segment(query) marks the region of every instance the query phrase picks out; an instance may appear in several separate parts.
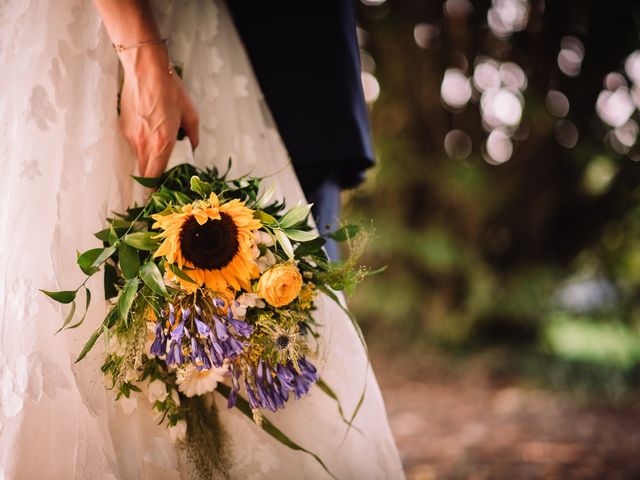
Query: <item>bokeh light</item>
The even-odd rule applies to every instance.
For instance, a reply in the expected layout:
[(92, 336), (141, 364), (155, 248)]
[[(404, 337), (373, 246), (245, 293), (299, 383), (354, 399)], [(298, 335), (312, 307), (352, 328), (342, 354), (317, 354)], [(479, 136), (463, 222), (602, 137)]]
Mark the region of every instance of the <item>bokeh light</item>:
[(371, 6), (379, 6), (385, 3), (386, 0), (361, 0), (361, 1), (364, 5)]
[(492, 6), (487, 13), (487, 22), (492, 32), (499, 37), (508, 37), (514, 32), (523, 31), (526, 27), (528, 22), (530, 6), (527, 0), (492, 0)]
[(460, 160), (468, 157), (472, 150), (472, 141), (469, 135), (465, 132), (458, 129), (454, 129), (447, 133), (444, 140), (444, 147), (446, 152), (449, 157)]
[(502, 129), (494, 129), (489, 135), (485, 143), (485, 153), (484, 157), (487, 162), (494, 165), (502, 164), (511, 158), (513, 151), (513, 145), (509, 136)]
[(603, 90), (599, 95), (596, 102), (596, 111), (601, 120), (613, 127), (619, 127), (625, 124), (634, 112), (635, 108), (631, 95), (627, 87), (621, 86), (614, 91), (608, 90)]
[(630, 80), (636, 84), (640, 84), (640, 50), (636, 50), (630, 54), (627, 58), (625, 62), (625, 71)]
[(361, 74), (361, 79), (364, 93), (365, 101), (370, 104), (376, 101), (380, 94), (380, 87), (379, 83), (374, 75), (368, 72), (364, 71)]
[(550, 90), (547, 94), (545, 100), (545, 104), (548, 111), (553, 115), (560, 118), (566, 117), (568, 113), (570, 108), (570, 104), (568, 99), (562, 92), (555, 90)]
[(584, 45), (579, 39), (573, 36), (564, 36), (561, 41), (561, 48), (557, 58), (558, 67), (565, 75), (573, 77), (577, 76), (580, 74), (585, 53)]
[(492, 88), (496, 88), (500, 86), (501, 81), (498, 62), (492, 59), (484, 57), (480, 57), (477, 62), (474, 71), (473, 78), (473, 82), (476, 88), (481, 92)]
[(613, 72), (606, 75), (603, 84), (604, 84), (604, 88), (609, 90), (614, 91), (621, 87), (628, 87), (628, 83), (623, 75), (617, 72)]
[(483, 127), (488, 131), (498, 128), (508, 130), (512, 133), (516, 130), (521, 120), (524, 106), (524, 98), (521, 93), (527, 88), (527, 76), (519, 65), (513, 62), (506, 62), (502, 63), (488, 57), (479, 57), (476, 61), (473, 74), (473, 85), (480, 94), (480, 106)]
[(461, 109), (467, 104), (471, 97), (472, 91), (470, 81), (462, 71), (457, 69), (449, 69), (445, 71), (441, 86), (441, 97), (445, 104), (454, 109)]
[(583, 184), (587, 192), (593, 195), (603, 194), (609, 186), (617, 170), (616, 165), (610, 157), (603, 155), (597, 155), (590, 160), (587, 168), (584, 173)]
[(446, 15), (450, 18), (458, 19), (462, 19), (470, 15), (473, 11), (473, 6), (469, 0), (446, 0), (443, 6), (443, 9)]
[(494, 88), (486, 91), (482, 94), (481, 101), (481, 109), (484, 122), (491, 127), (506, 127), (513, 128), (517, 126), (521, 119), (523, 107), (523, 99), (519, 94), (505, 88)]
[(499, 74), (502, 84), (514, 91), (522, 91), (526, 90), (527, 84), (527, 78), (521, 67), (515, 63), (511, 62), (505, 62), (500, 65)]
[(622, 155), (628, 153), (631, 148), (635, 145), (638, 136), (639, 130), (637, 123), (633, 120), (630, 120), (623, 125), (614, 129), (607, 134), (606, 139), (613, 150)]
[(566, 148), (573, 148), (577, 144), (579, 137), (579, 132), (575, 124), (568, 120), (559, 120), (555, 125), (554, 130), (554, 134), (557, 141), (560, 145)]
[(437, 40), (440, 34), (440, 29), (437, 25), (426, 23), (419, 23), (414, 26), (414, 39), (416, 43), (420, 48), (427, 49), (432, 48)]

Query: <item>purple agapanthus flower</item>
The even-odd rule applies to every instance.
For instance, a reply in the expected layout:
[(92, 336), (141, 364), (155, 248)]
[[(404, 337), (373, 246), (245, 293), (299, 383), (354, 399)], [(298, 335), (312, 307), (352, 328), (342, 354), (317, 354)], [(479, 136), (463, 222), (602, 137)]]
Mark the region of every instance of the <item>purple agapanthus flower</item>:
[(245, 379), (245, 388), (247, 392), (249, 404), (252, 409), (260, 408), (261, 405), (257, 402), (256, 395), (252, 389), (247, 381)]
[[(258, 408), (276, 411), (284, 407), (289, 398), (289, 393), (293, 392), (297, 400), (307, 394), (314, 383), (319, 379), (316, 368), (306, 358), (300, 358), (298, 362), (298, 371), (290, 360), (286, 365), (279, 364), (274, 367), (261, 359), (253, 370), (250, 366), (245, 373), (245, 386), (251, 408)], [(234, 385), (232, 391), (233, 399), (230, 395), (229, 406), (234, 407), (237, 397), (238, 386)]]
[(235, 318), (230, 308), (228, 311), (227, 321), (239, 335), (244, 337), (249, 338), (253, 332), (253, 327), (246, 322)]
[(183, 359), (182, 348), (179, 343), (172, 340), (169, 348), (169, 352), (166, 359), (166, 364), (170, 366), (179, 365), (183, 363)]
[(154, 355), (161, 356), (166, 354), (166, 349), (167, 339), (164, 333), (163, 325), (162, 324), (162, 320), (159, 320), (156, 325), (155, 334), (155, 339), (150, 348), (150, 353)]
[[(246, 340), (251, 334), (253, 330), (247, 323), (234, 319), (228, 308), (226, 312), (211, 313), (209, 309), (196, 305), (192, 308), (178, 307), (168, 302), (167, 311), (161, 312), (161, 317), (168, 316), (170, 327), (164, 329), (165, 321), (159, 319), (156, 329), (156, 337), (150, 349), (150, 353), (158, 356), (167, 355), (165, 361), (168, 366), (179, 366), (185, 364), (192, 364), (199, 370), (208, 369), (212, 366), (221, 367), (225, 360), (235, 358), (243, 352), (246, 346)], [(217, 308), (222, 310), (226, 303), (220, 299), (214, 299), (212, 303)], [(167, 351), (167, 342), (170, 346)]]

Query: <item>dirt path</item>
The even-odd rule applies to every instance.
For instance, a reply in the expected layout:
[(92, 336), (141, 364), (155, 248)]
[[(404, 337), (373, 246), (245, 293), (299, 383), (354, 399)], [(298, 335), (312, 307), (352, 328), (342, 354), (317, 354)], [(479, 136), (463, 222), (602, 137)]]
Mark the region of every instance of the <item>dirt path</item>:
[(579, 406), (572, 399), (555, 392), (522, 388), (512, 381), (496, 385), (486, 370), (469, 360), (464, 367), (450, 368), (442, 358), (422, 358), (418, 361), (405, 358), (388, 361), (388, 355), (374, 354), (373, 363), (385, 398), (391, 426), (399, 447), (408, 478), (413, 480), (456, 479), (640, 479), (640, 402), (624, 408), (591, 407)]

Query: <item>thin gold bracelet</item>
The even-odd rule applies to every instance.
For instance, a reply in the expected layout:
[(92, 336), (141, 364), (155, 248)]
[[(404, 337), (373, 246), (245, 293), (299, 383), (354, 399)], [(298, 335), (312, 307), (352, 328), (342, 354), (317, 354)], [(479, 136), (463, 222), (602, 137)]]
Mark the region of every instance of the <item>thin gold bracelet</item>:
[(116, 44), (112, 44), (114, 49), (118, 54), (126, 50), (137, 48), (147, 45), (161, 44), (165, 44), (167, 40), (166, 38), (161, 38), (163, 39), (158, 39), (150, 40), (134, 44), (128, 45)]

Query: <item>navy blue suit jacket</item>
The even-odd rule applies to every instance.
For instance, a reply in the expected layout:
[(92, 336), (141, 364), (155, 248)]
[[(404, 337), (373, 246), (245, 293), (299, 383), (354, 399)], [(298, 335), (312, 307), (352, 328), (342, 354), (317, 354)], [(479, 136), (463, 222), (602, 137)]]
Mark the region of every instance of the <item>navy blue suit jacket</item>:
[(318, 3), (299, 0), (230, 0), (228, 4), (255, 71), (258, 80), (302, 184), (307, 193), (323, 180), (331, 176), (344, 188), (355, 186), (363, 179), (365, 169), (371, 166), (374, 161), (368, 114), (361, 87), (359, 51), (356, 37), (354, 4), (349, 0), (324, 0)]

